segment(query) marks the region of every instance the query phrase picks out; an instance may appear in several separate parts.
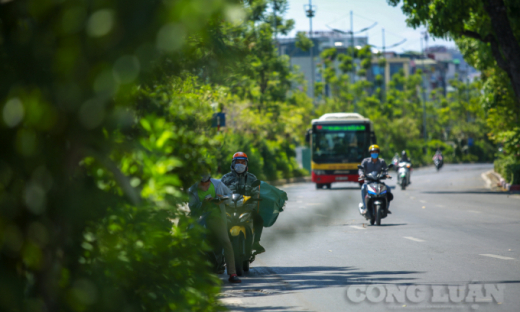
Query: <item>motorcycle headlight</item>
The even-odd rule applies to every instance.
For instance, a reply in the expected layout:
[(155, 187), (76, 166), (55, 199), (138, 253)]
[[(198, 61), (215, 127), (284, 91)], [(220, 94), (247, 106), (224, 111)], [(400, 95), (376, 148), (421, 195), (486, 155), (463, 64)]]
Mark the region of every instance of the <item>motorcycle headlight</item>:
[(325, 175), (325, 170), (314, 170), (313, 172), (317, 175)]
[(406, 167), (409, 168), (412, 166), (409, 164), (407, 164)]

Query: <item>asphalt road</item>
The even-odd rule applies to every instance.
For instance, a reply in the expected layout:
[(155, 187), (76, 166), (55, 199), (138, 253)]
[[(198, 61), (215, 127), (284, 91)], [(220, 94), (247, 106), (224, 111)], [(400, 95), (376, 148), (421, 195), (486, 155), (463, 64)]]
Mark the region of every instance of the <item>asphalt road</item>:
[[(273, 227), (264, 229), (262, 243), (268, 252), (258, 255), (250, 270), (242, 279), (242, 284), (224, 283), (222, 301), (233, 311), (384, 311), (393, 310), (520, 311), (520, 196), (492, 192), (486, 189), (482, 173), (493, 168), (491, 164), (447, 165), (438, 173), (432, 167), (414, 171), (412, 175), (412, 185), (404, 191), (393, 188), (394, 200), (391, 204), (392, 214), (382, 220), (382, 226), (371, 226), (359, 214), (360, 190), (356, 184), (343, 183), (333, 184), (332, 190), (316, 190), (313, 183), (292, 184), (281, 187), (288, 193), (289, 199), (286, 208)], [(395, 177), (387, 185), (395, 186)]]

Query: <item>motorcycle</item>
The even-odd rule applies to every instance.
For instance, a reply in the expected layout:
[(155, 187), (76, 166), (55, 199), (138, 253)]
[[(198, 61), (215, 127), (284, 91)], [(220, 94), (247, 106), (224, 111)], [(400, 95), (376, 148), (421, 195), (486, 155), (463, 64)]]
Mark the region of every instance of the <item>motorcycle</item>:
[[(255, 232), (254, 234), (253, 226), (252, 211), (256, 208), (251, 204), (263, 200), (259, 198), (253, 198), (244, 194), (250, 193), (250, 191), (245, 188), (233, 193), (230, 199), (231, 203), (226, 205), (227, 223), (235, 260), (236, 271), (238, 276), (242, 276), (244, 271), (249, 271), (250, 265), (255, 259), (256, 253), (253, 253), (252, 248)], [(251, 189), (260, 186), (261, 181), (257, 180), (251, 184)]]
[(409, 185), (410, 176), (411, 164), (408, 162), (403, 161), (399, 163), (398, 168), (398, 180), (397, 184), (400, 185), (402, 190), (405, 190), (407, 185)]
[[(365, 180), (367, 184), (367, 193), (365, 199), (367, 209), (366, 210), (361, 202), (359, 206), (360, 214), (364, 216), (368, 220), (370, 220), (370, 225), (381, 225), (381, 219), (386, 218), (388, 213), (388, 202), (392, 199), (388, 197), (389, 192), (386, 185), (381, 181), (386, 179), (386, 172), (375, 172), (375, 171), (365, 175)], [(358, 165), (358, 169), (364, 170), (364, 166)], [(388, 169), (393, 168), (393, 164), (389, 164)]]
[(443, 165), (443, 159), (442, 155), (436, 155), (433, 157), (433, 161), (435, 166), (438, 172), (440, 170)]

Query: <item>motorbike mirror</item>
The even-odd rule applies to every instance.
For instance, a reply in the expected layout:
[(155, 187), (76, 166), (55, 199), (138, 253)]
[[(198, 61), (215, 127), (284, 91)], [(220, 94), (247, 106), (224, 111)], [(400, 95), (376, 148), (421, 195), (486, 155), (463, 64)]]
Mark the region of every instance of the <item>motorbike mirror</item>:
[(251, 186), (253, 187), (257, 187), (260, 186), (261, 182), (260, 180), (257, 180), (253, 182)]
[(391, 169), (395, 166), (393, 164), (389, 164), (388, 167), (388, 169)]
[(234, 201), (238, 201), (241, 197), (243, 195), (237, 194), (232, 194), (232, 200)]
[(356, 166), (358, 167), (358, 169), (364, 170), (364, 167), (361, 165)]

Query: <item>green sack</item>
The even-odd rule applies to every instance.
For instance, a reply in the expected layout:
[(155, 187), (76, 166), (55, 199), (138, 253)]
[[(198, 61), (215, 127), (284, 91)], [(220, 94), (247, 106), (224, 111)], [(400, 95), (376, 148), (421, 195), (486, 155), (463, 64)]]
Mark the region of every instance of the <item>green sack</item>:
[(262, 181), (260, 187), (260, 197), (262, 200), (259, 205), (259, 214), (263, 219), (264, 227), (269, 227), (273, 225), (277, 219), (280, 212), (282, 212), (286, 200), (288, 200), (287, 193), (277, 188)]

